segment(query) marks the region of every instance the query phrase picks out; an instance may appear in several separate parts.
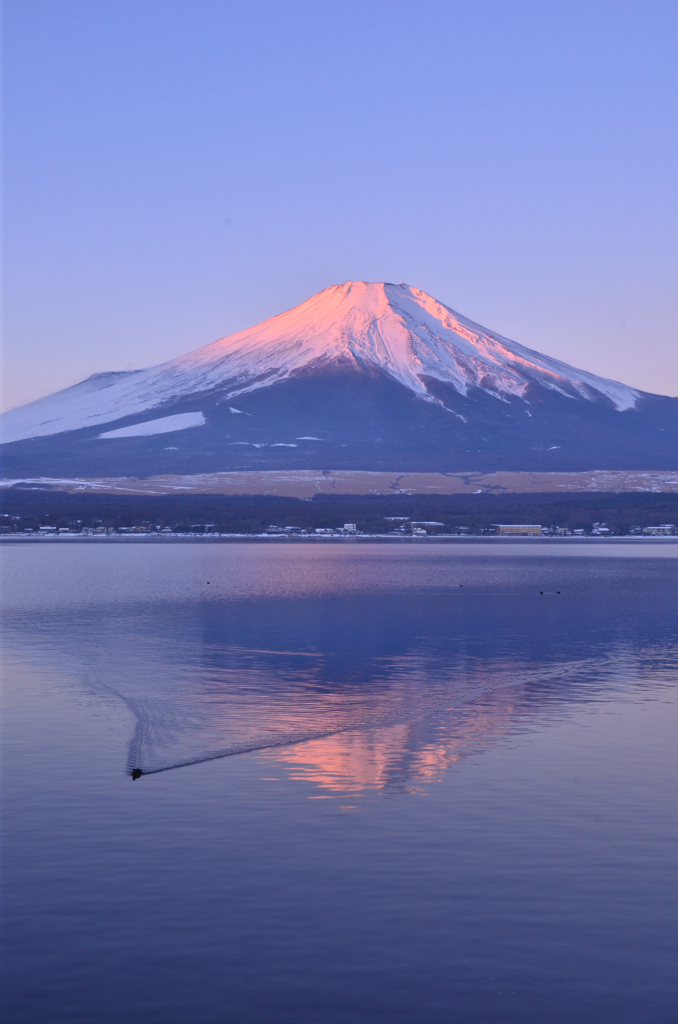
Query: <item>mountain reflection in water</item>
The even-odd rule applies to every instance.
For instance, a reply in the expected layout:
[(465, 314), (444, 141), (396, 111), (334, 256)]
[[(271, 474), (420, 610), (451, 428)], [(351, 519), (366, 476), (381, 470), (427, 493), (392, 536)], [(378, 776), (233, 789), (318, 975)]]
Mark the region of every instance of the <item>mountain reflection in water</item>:
[(325, 791), (356, 795), (372, 790), (417, 792), (416, 785), (441, 781), (449, 767), (467, 753), (490, 745), (502, 737), (509, 727), (514, 704), (508, 695), (496, 694), (492, 707), (471, 706), (465, 713), (458, 713), (454, 721), (439, 722), (435, 728), (426, 728), (424, 722), (405, 723), (337, 734), (290, 747), (266, 752), (265, 756), (286, 770), (292, 779), (313, 783)]
[[(523, 543), (299, 544), (28, 543), (0, 545), (4, 574), (2, 630), (6, 821), (7, 1019), (38, 1024), (110, 1022), (361, 1024), (665, 1024), (675, 1020), (677, 707), (678, 649), (678, 543), (604, 541), (580, 544), (537, 539)], [(180, 772), (171, 768), (224, 757)]]
[[(675, 661), (675, 591), (664, 561), (631, 557), (621, 548), (617, 558), (559, 555), (557, 549), (542, 557), (495, 549), (490, 559), (480, 550), (440, 548), (414, 551), (270, 550), (250, 546), (215, 548), (198, 556), (209, 560), (209, 598), (190, 576), (176, 592), (177, 562), (185, 552), (134, 551), (142, 589), (135, 603), (110, 601), (114, 577), (88, 603), (75, 609), (44, 599), (37, 609), (27, 582), (23, 608), (6, 614), (6, 640), (22, 644), (28, 630), (35, 656), (62, 667), (87, 693), (122, 700), (136, 720), (126, 768), (135, 777), (250, 751), (330, 793), (406, 788), (441, 778), (448, 767), (470, 752), (494, 745), (538, 713), (605, 696), (605, 691), (642, 683), (650, 671), (657, 686), (657, 654), (664, 665)], [(102, 556), (120, 559), (122, 553), (105, 551)]]
[(408, 780), (440, 777), (445, 768), (469, 749), (483, 747), (506, 732), (524, 687), (522, 674), (499, 665), (492, 671), (467, 666), (455, 679), (454, 669), (433, 659), (427, 665), (406, 656), (375, 667), (372, 685), (348, 676), (335, 676), (327, 693), (326, 664), (300, 673), (292, 680), (270, 660), (267, 670), (237, 669), (222, 672), (218, 686), (206, 693), (201, 682), (190, 692), (183, 688), (173, 703), (167, 701), (167, 685), (161, 700), (147, 692), (121, 695), (136, 716), (138, 725), (129, 750), (128, 771), (149, 774), (212, 759), (257, 751), (289, 767), (294, 778), (306, 778), (331, 789), (349, 791), (402, 785)]

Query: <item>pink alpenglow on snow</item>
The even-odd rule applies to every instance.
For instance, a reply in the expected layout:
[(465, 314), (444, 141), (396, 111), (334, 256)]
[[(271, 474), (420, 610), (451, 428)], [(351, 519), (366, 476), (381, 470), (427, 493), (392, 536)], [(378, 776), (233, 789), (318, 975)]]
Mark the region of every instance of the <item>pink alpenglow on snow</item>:
[(327, 288), (291, 310), (163, 364), (140, 371), (98, 374), (65, 390), (4, 414), (0, 419), (3, 443), (95, 426), (129, 416), (136, 416), (196, 396), (219, 390), (224, 401), (284, 380), (309, 366), (351, 365), (383, 371), (425, 401), (439, 402), (427, 389), (427, 378), (450, 383), (461, 396), (476, 387), (501, 400), (503, 396), (523, 397), (532, 383), (574, 398), (595, 399), (606, 396), (620, 412), (634, 407), (640, 393), (635, 389), (574, 368), (488, 331), (417, 288), (405, 284), (348, 282)]

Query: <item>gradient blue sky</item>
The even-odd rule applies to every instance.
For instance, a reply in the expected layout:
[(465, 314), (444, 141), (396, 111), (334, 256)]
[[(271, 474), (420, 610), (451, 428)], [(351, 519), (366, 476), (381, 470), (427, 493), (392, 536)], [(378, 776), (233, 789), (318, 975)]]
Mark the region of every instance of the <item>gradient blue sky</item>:
[(532, 0), (241, 2), (205, 0), (10, 0), (4, 7), (5, 83), (5, 408), (18, 405), (104, 370), (137, 368), (171, 358), (289, 308), (330, 284), (352, 279), (403, 281), (418, 286), (488, 328), (594, 372), (660, 393), (678, 394), (678, 2)]

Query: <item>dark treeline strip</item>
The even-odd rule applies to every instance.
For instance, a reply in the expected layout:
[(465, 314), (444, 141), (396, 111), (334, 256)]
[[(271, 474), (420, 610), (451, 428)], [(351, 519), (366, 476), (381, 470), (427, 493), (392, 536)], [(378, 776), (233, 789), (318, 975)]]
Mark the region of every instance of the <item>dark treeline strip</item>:
[(450, 529), (465, 526), (476, 532), (496, 523), (538, 523), (544, 526), (590, 529), (593, 522), (604, 522), (616, 533), (625, 533), (633, 527), (678, 522), (678, 494), (660, 493), (566, 493), (450, 495), (316, 495), (312, 500), (270, 496), (229, 496), (205, 494), (155, 496), (128, 496), (89, 493), (79, 494), (14, 487), (3, 491), (0, 498), (3, 529), (50, 525), (59, 527), (100, 526), (117, 528), (149, 525), (189, 531), (191, 527), (213, 524), (214, 532), (259, 533), (271, 525), (300, 527), (309, 530), (340, 527), (347, 522), (356, 523), (359, 530), (371, 533), (382, 533), (389, 527), (386, 516), (406, 516), (413, 520), (437, 520)]

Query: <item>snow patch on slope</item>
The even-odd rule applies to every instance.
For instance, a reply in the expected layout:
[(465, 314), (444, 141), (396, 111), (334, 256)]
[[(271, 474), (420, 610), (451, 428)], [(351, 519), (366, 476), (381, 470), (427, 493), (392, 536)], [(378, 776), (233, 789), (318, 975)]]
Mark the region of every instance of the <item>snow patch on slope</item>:
[(99, 438), (119, 438), (141, 436), (148, 436), (181, 430), (193, 427), (204, 425), (205, 418), (202, 412), (188, 412), (146, 421), (99, 434)]

